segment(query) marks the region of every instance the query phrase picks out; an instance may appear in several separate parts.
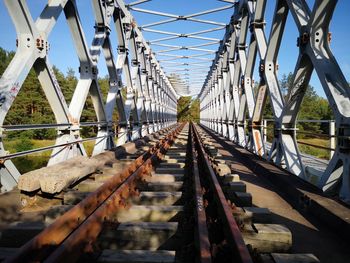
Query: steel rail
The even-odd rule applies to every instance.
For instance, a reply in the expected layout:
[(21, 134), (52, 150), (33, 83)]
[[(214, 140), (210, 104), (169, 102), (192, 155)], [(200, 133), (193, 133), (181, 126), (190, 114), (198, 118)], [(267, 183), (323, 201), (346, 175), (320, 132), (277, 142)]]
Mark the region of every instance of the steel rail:
[[(130, 194), (135, 195), (136, 193), (135, 188), (137, 180), (149, 175), (155, 163), (160, 159), (162, 152), (167, 150), (174, 141), (174, 137), (181, 131), (184, 125), (180, 125), (177, 129), (170, 133), (164, 141), (154, 153), (140, 166), (132, 174), (127, 176), (126, 179), (110, 197), (104, 201), (102, 205), (97, 208), (85, 221), (82, 225), (67, 238), (46, 260), (46, 262), (61, 262), (68, 258), (75, 260), (78, 260), (79, 256), (87, 249), (90, 253), (91, 246), (95, 241), (102, 230), (104, 221), (108, 220), (110, 214), (115, 214), (120, 207), (126, 207), (126, 199)], [(119, 225), (118, 221), (116, 224)]]
[(197, 148), (199, 158), (203, 158), (202, 159), (209, 174), (209, 181), (214, 194), (214, 199), (217, 205), (219, 213), (223, 222), (225, 231), (225, 235), (228, 243), (231, 246), (233, 254), (232, 262), (237, 262), (252, 263), (253, 261), (243, 239), (241, 232), (232, 214), (232, 210), (229, 206), (215, 173), (211, 165), (207, 155), (202, 144), (201, 138), (196, 129), (195, 125), (191, 123), (194, 133), (194, 137), (198, 147)]
[(207, 220), (204, 205), (203, 199), (202, 188), (200, 180), (196, 147), (195, 148), (196, 143), (194, 137), (194, 133), (192, 125), (190, 127), (190, 137), (192, 160), (192, 170), (194, 182), (193, 187), (194, 187), (195, 195), (197, 226), (198, 233), (197, 236), (197, 240), (199, 248), (199, 252), (200, 262), (204, 263), (204, 262), (208, 263), (212, 262), (208, 230), (207, 225)]
[(113, 212), (117, 211), (119, 207), (125, 206), (125, 199), (130, 193), (135, 195), (135, 180), (148, 173), (152, 167), (154, 161), (160, 157), (162, 153), (168, 149), (173, 142), (178, 133), (182, 130), (184, 124), (181, 124), (160, 141), (148, 151), (139, 157), (126, 168), (111, 178), (94, 192), (90, 194), (78, 204), (61, 216), (53, 223), (28, 242), (21, 247), (16, 255), (6, 259), (5, 262), (26, 262), (30, 261), (61, 262), (78, 258), (88, 246), (91, 246), (100, 232), (105, 219)]
[(193, 186), (195, 194), (196, 217), (196, 221), (197, 235), (195, 235), (196, 240), (195, 240), (198, 245), (199, 262), (204, 263), (208, 263), (212, 262), (211, 253), (211, 248), (209, 239), (209, 235), (207, 225), (207, 221), (205, 209), (203, 199), (202, 189), (200, 179), (198, 164), (197, 154), (196, 147), (196, 143), (194, 137), (194, 132), (191, 124), (189, 132), (189, 140), (191, 145), (192, 173), (194, 182)]

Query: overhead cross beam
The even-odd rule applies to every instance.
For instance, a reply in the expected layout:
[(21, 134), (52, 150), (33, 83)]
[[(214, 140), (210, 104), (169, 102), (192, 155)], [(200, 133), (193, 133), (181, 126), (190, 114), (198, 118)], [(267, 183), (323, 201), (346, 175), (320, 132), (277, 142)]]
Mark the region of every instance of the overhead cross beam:
[(226, 24), (214, 21), (209, 20), (197, 19), (193, 17), (203, 16), (204, 15), (213, 13), (218, 12), (232, 8), (232, 5), (228, 5), (226, 6), (225, 6), (196, 13), (187, 15), (178, 15), (162, 12), (151, 10), (130, 7), (130, 10), (148, 14), (150, 14), (155, 15), (172, 18), (170, 19), (164, 20), (148, 24), (142, 26), (143, 29), (160, 25), (174, 22), (179, 21), (188, 21), (207, 24), (214, 25), (222, 26), (226, 26)]
[[(165, 37), (154, 39), (149, 42), (154, 48), (153, 52), (158, 56), (165, 56), (168, 54), (170, 58), (160, 60), (166, 73), (175, 72), (171, 71), (172, 67), (166, 67), (171, 64), (185, 66), (190, 69), (189, 63), (178, 63), (177, 60), (185, 59), (189, 61), (207, 61), (209, 64), (212, 60), (203, 55), (195, 56), (195, 54), (185, 54), (188, 52), (203, 52), (210, 53), (211, 56), (216, 53), (214, 50), (202, 48), (206, 46), (217, 45), (221, 40), (205, 35), (207, 34), (224, 30), (228, 24), (222, 22), (199, 18), (199, 17), (231, 9), (236, 3), (230, 3), (230, 5), (220, 6), (206, 10), (189, 14), (180, 15), (162, 11), (135, 7), (130, 6), (129, 8), (132, 12), (136, 12), (155, 16), (166, 17), (166, 19), (145, 24), (140, 27), (141, 30), (146, 33), (156, 33), (165, 35)], [(154, 29), (152, 28), (159, 26), (172, 23), (180, 22), (183, 21), (190, 23), (199, 23), (205, 26), (218, 26), (214, 28), (206, 28), (202, 30), (189, 33), (176, 32)], [(172, 45), (170, 41), (184, 41), (188, 39), (206, 42), (194, 45)], [(155, 47), (165, 47), (168, 49), (155, 49)], [(183, 69), (179, 69), (177, 73), (180, 76)], [(176, 55), (169, 54), (170, 53), (176, 53)]]

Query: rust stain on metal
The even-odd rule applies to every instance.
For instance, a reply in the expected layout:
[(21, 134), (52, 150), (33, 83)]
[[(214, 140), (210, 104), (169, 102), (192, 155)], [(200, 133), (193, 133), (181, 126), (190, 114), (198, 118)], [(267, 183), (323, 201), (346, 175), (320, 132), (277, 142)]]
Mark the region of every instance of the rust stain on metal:
[(103, 223), (108, 216), (112, 215), (122, 207), (126, 207), (125, 200), (130, 194), (136, 193), (135, 188), (135, 181), (143, 177), (153, 166), (154, 159), (161, 150), (166, 150), (169, 148), (177, 134), (182, 130), (184, 123), (178, 127), (149, 151), (140, 156), (128, 167), (114, 176), (94, 192), (89, 195), (83, 200), (59, 218), (52, 224), (19, 249), (18, 253), (11, 258), (9, 258), (4, 262), (26, 262), (29, 258), (32, 261), (41, 261), (45, 259), (51, 262), (60, 262), (68, 259), (71, 261), (78, 258), (81, 253), (91, 249), (91, 245), (96, 239), (103, 227)]
[(190, 134), (191, 138), (192, 154), (192, 160), (193, 168), (192, 168), (194, 180), (194, 186), (196, 202), (197, 227), (198, 231), (198, 236), (199, 252), (200, 262), (204, 263), (208, 263), (212, 262), (211, 253), (211, 248), (209, 240), (209, 235), (207, 226), (207, 222), (206, 213), (204, 207), (203, 194), (203, 190), (200, 182), (199, 171), (197, 160), (197, 155), (195, 149), (195, 144), (193, 127), (191, 126)]
[(228, 204), (221, 187), (217, 179), (214, 171), (206, 154), (200, 139), (198, 132), (193, 124), (191, 124), (193, 128), (194, 134), (195, 139), (199, 146), (198, 149), (198, 154), (202, 156), (204, 160), (210, 175), (210, 182), (213, 188), (214, 196), (215, 201), (218, 206), (218, 209), (226, 229), (227, 241), (234, 251), (233, 251), (236, 258), (240, 262), (248, 263), (252, 263), (253, 261), (243, 239), (240, 229), (235, 220), (232, 214), (232, 210)]

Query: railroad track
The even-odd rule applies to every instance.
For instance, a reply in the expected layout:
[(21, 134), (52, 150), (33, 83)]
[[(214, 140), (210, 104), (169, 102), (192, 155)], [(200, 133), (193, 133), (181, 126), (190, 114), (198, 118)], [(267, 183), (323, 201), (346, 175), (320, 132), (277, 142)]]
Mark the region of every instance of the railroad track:
[[(0, 258), (6, 262), (28, 262), (33, 261), (56, 262), (192, 262), (319, 262), (316, 249), (307, 250), (301, 245), (296, 246), (293, 242), (296, 228), (293, 224), (286, 224), (277, 218), (273, 207), (253, 206), (252, 195), (246, 191), (251, 185), (241, 178), (248, 175), (249, 170), (244, 170), (243, 164), (235, 163), (235, 156), (222, 154), (222, 148), (214, 137), (197, 125), (184, 124), (167, 131), (161, 140), (141, 155), (134, 154), (104, 166), (101, 170), (88, 176), (89, 180), (82, 180), (74, 184), (70, 190), (40, 200), (39, 204), (58, 199), (63, 204), (49, 212), (45, 212), (44, 221), (27, 222), (23, 221), (3, 227), (0, 243)], [(350, 257), (346, 249), (339, 248), (338, 263)], [(330, 243), (334, 241), (330, 235), (323, 239)], [(254, 192), (253, 196), (260, 200), (259, 192)], [(299, 214), (291, 213), (297, 222)], [(35, 218), (35, 211), (28, 214)]]

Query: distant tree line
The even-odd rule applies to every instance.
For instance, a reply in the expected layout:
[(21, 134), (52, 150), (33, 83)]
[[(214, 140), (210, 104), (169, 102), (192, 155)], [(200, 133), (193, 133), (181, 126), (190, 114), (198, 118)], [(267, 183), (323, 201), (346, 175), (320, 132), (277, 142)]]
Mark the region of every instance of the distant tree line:
[[(333, 113), (330, 107), (327, 99), (322, 97), (317, 94), (313, 86), (308, 85), (297, 117), (298, 120), (329, 120), (334, 119)], [(298, 131), (305, 131), (313, 133), (320, 133), (329, 134), (329, 123), (306, 122), (302, 122), (297, 125)], [(288, 75), (284, 74), (279, 82), (283, 97), (287, 102), (289, 92), (292, 86), (293, 78), (293, 74), (290, 72)], [(273, 115), (272, 108), (268, 97), (264, 113), (264, 118), (269, 119), (273, 119)], [(306, 137), (308, 136), (300, 134), (299, 137)], [(270, 128), (274, 124), (270, 123)]]

